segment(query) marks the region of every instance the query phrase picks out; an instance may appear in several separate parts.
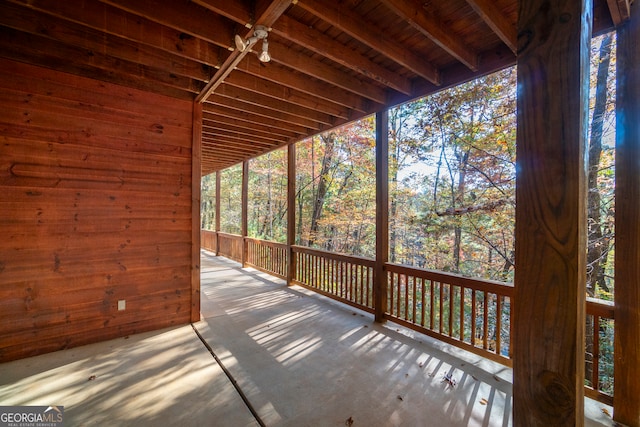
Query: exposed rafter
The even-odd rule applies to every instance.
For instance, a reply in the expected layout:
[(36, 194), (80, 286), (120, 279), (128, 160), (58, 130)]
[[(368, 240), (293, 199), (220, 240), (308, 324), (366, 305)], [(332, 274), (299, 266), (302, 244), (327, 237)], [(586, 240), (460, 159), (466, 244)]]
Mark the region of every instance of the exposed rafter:
[(483, 20), (505, 44), (509, 47), (512, 52), (517, 53), (517, 37), (515, 25), (509, 21), (506, 17), (498, 8), (493, 0), (465, 0)]
[(436, 67), (419, 57), (402, 45), (387, 39), (356, 14), (342, 5), (329, 4), (315, 0), (305, 0), (297, 3), (297, 6), (302, 8), (328, 22), (332, 25), (372, 48), (376, 49), (382, 54), (402, 65), (434, 84), (439, 84), (440, 80), (439, 72)]
[(425, 10), (419, 5), (410, 0), (382, 0), (385, 5), (419, 31), (470, 69), (474, 71), (478, 70), (478, 55), (466, 47), (462, 41), (448, 30), (444, 26), (438, 19), (427, 14)]
[[(249, 52), (249, 50), (240, 51), (237, 49), (232, 52), (209, 82), (196, 98), (196, 102), (204, 102), (235, 68), (238, 64)], [(254, 25), (261, 25), (267, 27), (271, 27), (274, 23), (286, 10), (291, 4), (293, 0), (272, 0), (266, 7), (264, 11), (259, 14)], [(245, 39), (253, 34), (253, 29), (245, 35)]]

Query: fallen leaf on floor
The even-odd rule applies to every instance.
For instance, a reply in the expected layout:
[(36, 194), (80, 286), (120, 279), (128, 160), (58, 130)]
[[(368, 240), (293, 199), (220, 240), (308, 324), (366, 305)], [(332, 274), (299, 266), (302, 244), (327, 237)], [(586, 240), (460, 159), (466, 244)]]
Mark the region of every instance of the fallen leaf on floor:
[(421, 368), (423, 367), (423, 363), (421, 361), (419, 364), (420, 369)]
[(397, 398), (398, 400), (403, 401), (403, 397), (400, 395), (398, 395)]
[(603, 408), (605, 407), (601, 408), (602, 413), (603, 413), (608, 416), (611, 417), (611, 415), (607, 408)]
[(88, 379), (88, 381), (91, 381), (96, 379), (96, 376), (95, 375), (91, 375)]
[(483, 398), (482, 398), (479, 403), (482, 405), (487, 405), (488, 403), (487, 399)]
[(354, 422), (352, 417), (350, 417), (345, 421), (345, 425), (348, 426), (352, 426)]

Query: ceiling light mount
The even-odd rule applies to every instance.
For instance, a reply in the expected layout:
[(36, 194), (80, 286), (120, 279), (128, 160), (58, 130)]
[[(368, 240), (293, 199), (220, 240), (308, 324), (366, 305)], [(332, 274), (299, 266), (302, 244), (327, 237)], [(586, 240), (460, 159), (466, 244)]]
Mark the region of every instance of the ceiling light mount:
[(261, 62), (269, 62), (271, 58), (268, 52), (268, 40), (267, 42), (268, 31), (267, 27), (260, 25), (255, 25), (253, 36), (249, 37), (247, 40), (243, 40), (240, 35), (235, 35), (235, 44), (238, 51), (243, 52), (248, 49), (250, 49), (254, 45), (260, 40), (262, 40), (262, 50), (258, 57)]

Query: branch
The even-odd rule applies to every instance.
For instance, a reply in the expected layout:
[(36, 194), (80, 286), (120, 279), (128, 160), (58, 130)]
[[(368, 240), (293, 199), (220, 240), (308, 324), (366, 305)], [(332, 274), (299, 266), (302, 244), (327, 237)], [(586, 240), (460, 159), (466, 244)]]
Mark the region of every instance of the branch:
[(506, 199), (501, 199), (496, 201), (490, 202), (483, 205), (477, 205), (458, 208), (449, 208), (444, 211), (436, 211), (436, 214), (441, 217), (444, 216), (457, 216), (462, 215), (473, 212), (480, 211), (493, 211), (499, 207), (507, 204), (508, 200)]

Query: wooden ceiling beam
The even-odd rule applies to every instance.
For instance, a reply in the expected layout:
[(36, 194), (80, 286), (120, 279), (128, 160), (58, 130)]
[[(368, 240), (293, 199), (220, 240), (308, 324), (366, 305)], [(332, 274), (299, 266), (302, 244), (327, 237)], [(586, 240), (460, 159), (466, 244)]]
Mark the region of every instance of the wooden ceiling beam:
[(234, 32), (234, 25), (224, 18), (194, 3), (190, 2), (171, 0), (156, 1), (152, 0), (98, 0), (104, 3), (147, 19), (222, 47), (228, 48), (233, 46), (232, 36)]
[(271, 147), (276, 144), (264, 145), (256, 145), (252, 140), (232, 138), (222, 135), (208, 135), (203, 137), (203, 142), (206, 143), (208, 148), (220, 148), (229, 152), (230, 153), (239, 153), (243, 155), (251, 154)]
[(330, 115), (310, 109), (291, 104), (285, 101), (273, 98), (241, 88), (224, 84), (219, 86), (215, 93), (220, 96), (232, 99), (236, 99), (260, 107), (265, 107), (288, 114), (328, 125), (333, 125), (334, 121)]
[(407, 95), (411, 95), (411, 84), (409, 80), (375, 63), (363, 55), (348, 49), (323, 33), (302, 24), (286, 16), (282, 16), (273, 26), (272, 32), (312, 51), (381, 84)]
[(347, 108), (331, 102), (316, 98), (297, 90), (241, 72), (231, 73), (225, 80), (226, 85), (242, 88), (257, 93), (288, 102), (292, 104), (311, 109), (340, 118), (347, 119), (351, 116)]
[(287, 69), (275, 64), (271, 64), (268, 68), (261, 63), (253, 55), (245, 57), (245, 60), (238, 64), (237, 69), (259, 78), (294, 89), (312, 96), (350, 108), (362, 112), (375, 110), (383, 107), (382, 104), (375, 104), (367, 99), (316, 80), (307, 78), (303, 74), (287, 73)]
[(515, 55), (517, 52), (517, 39), (516, 28), (498, 8), (496, 5), (494, 0), (466, 0), (467, 2), (482, 19)]
[(212, 72), (209, 66), (147, 46), (118, 37), (103, 33), (41, 12), (32, 12), (19, 5), (3, 2), (0, 5), (0, 25), (39, 36), (43, 36), (70, 46), (74, 46), (131, 62), (168, 71), (173, 74), (207, 82)]
[[(249, 48), (241, 52), (237, 49), (234, 49), (210, 81), (196, 98), (196, 102), (204, 102), (236, 67), (248, 53)], [(255, 24), (267, 27), (271, 27), (277, 18), (284, 13), (291, 4), (292, 0), (266, 0), (260, 4), (264, 7), (256, 15), (256, 20)], [(251, 30), (245, 35), (244, 39), (253, 35), (253, 30)]]
[(382, 0), (382, 2), (396, 14), (406, 21), (414, 28), (430, 39), (448, 53), (473, 71), (477, 71), (478, 67), (478, 55), (466, 47), (460, 39), (451, 33), (451, 30), (447, 29), (439, 19), (426, 13), (420, 2), (417, 4), (411, 0)]
[[(345, 51), (343, 46), (321, 33), (307, 27), (284, 15), (278, 18), (271, 26), (272, 32), (334, 61), (386, 86), (405, 94), (410, 95), (411, 84), (408, 80), (376, 64), (362, 55), (349, 51)], [(251, 21), (251, 11), (232, 2), (220, 0), (196, 0), (196, 3), (225, 16), (243, 25)], [(280, 57), (282, 65), (289, 66), (298, 55), (284, 57), (277, 52), (288, 52), (288, 48), (284, 46), (278, 46), (270, 38), (270, 48), (272, 59), (277, 61)], [(356, 80), (350, 83), (346, 82), (347, 88), (352, 88), (361, 85)], [(316, 65), (307, 66), (303, 70), (297, 69), (305, 74)], [(382, 97), (373, 100), (377, 102), (382, 102)], [(322, 63), (317, 64), (321, 67), (327, 67)], [(313, 76), (320, 79), (325, 80), (321, 77)], [(362, 96), (362, 92), (357, 92)]]
[[(43, 37), (33, 35), (5, 27), (0, 27), (0, 49), (6, 57), (39, 66), (121, 85), (176, 98), (192, 100), (203, 84), (192, 79), (174, 75), (163, 70), (156, 69), (105, 55), (99, 52), (68, 46), (62, 43)], [(60, 58), (75, 58), (73, 61)]]
[(207, 126), (234, 126), (241, 127), (249, 132), (253, 132), (254, 131), (260, 133), (268, 134), (281, 139), (289, 139), (298, 137), (302, 134), (273, 127), (269, 125), (263, 125), (259, 123), (245, 121), (237, 117), (232, 118), (220, 115), (216, 115), (209, 112), (203, 112), (203, 124)]
[(203, 137), (215, 138), (216, 137), (224, 138), (231, 140), (237, 141), (245, 144), (249, 142), (256, 146), (268, 147), (284, 141), (274, 141), (270, 139), (263, 138), (256, 135), (247, 135), (243, 133), (235, 132), (229, 129), (216, 129), (208, 127), (209, 128), (203, 129)]
[(8, 0), (14, 3), (69, 21), (77, 23), (87, 27), (145, 45), (210, 66), (218, 66), (222, 63), (220, 54), (221, 49), (216, 46), (195, 37), (117, 8), (97, 2), (85, 2), (81, 9), (75, 2), (54, 0)]
[(308, 56), (293, 52), (287, 47), (270, 39), (269, 44), (269, 52), (271, 56), (271, 61), (322, 81), (380, 104), (385, 104), (387, 100), (387, 94), (384, 89), (348, 74), (330, 65)]
[(206, 102), (204, 106), (204, 111), (212, 114), (221, 116), (240, 121), (251, 123), (257, 123), (261, 125), (265, 125), (286, 131), (296, 133), (300, 135), (307, 135), (311, 130), (303, 126), (294, 124), (275, 118), (267, 119), (266, 121), (264, 115), (259, 115), (240, 109), (227, 107), (226, 105), (220, 105)]
[(341, 4), (336, 5), (316, 0), (299, 0), (296, 5), (318, 17), (385, 56), (410, 70), (430, 82), (437, 85), (440, 81), (440, 75), (438, 69), (430, 63), (421, 58), (405, 47), (388, 39), (378, 31), (362, 20), (360, 16)]
[(631, 4), (631, 0), (607, 0), (608, 7), (611, 14), (611, 17), (614, 24), (616, 26), (629, 19), (631, 12), (630, 8)]
[(246, 112), (254, 115), (260, 117), (259, 122), (268, 123), (273, 120), (277, 120), (294, 125), (300, 126), (308, 130), (318, 130), (322, 128), (319, 123), (309, 119), (304, 119), (291, 114), (282, 112), (271, 108), (267, 106), (257, 106), (242, 100), (223, 97), (215, 93), (208, 98), (207, 103), (216, 105), (241, 112), (242, 113)]
[(255, 11), (248, 7), (247, 6), (247, 2), (243, 2), (224, 0), (190, 0), (193, 2), (214, 12), (240, 24), (248, 28), (252, 28), (255, 21)]
[(267, 141), (279, 143), (287, 141), (289, 138), (259, 131), (254, 128), (225, 124), (215, 121), (210, 121), (207, 126), (203, 126), (203, 132), (231, 132), (251, 138), (252, 137), (257, 137)]

